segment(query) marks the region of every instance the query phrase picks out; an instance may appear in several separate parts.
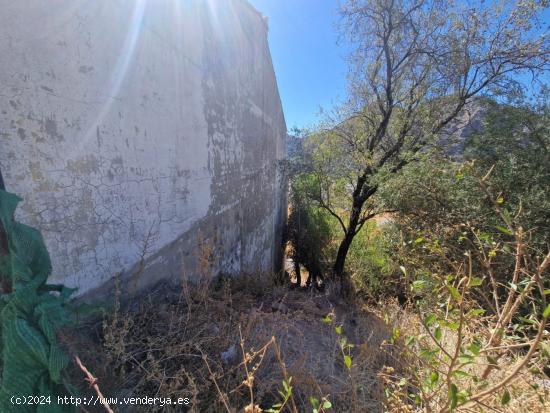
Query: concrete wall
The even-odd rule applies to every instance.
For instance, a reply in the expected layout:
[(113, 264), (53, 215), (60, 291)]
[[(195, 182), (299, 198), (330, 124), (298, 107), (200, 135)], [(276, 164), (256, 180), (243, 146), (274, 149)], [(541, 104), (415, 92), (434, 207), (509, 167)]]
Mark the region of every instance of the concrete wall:
[(79, 287), (79, 294), (103, 292), (117, 272), (139, 289), (161, 279), (177, 280), (184, 271), (189, 276), (196, 275), (197, 244), (213, 246), (214, 274), (270, 271), (280, 263), (280, 241), (285, 205), (278, 160), (284, 157), (285, 124), (267, 41), (267, 26), (263, 17), (244, 0), (0, 0), (0, 166), (8, 190), (24, 198), (18, 219), (42, 230), (54, 265), (53, 281)]

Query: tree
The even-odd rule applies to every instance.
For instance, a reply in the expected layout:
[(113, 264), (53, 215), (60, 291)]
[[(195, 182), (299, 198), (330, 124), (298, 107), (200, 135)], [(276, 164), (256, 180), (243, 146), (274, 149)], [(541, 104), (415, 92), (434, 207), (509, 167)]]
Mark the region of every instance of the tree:
[(464, 159), (474, 161), (478, 174), (483, 175), (492, 168), (489, 183), (499, 194), (499, 199), (508, 212), (529, 235), (531, 245), (537, 249), (544, 250), (550, 238), (550, 197), (548, 197), (548, 188), (550, 184), (550, 102), (549, 90), (544, 90), (542, 96), (537, 96), (535, 103), (523, 102), (516, 106), (489, 104), (483, 131), (472, 135), (465, 144)]
[(344, 105), (333, 111), (320, 131), (307, 139), (317, 186), (308, 195), (339, 222), (343, 235), (333, 267), (333, 274), (343, 280), (345, 260), (354, 237), (368, 220), (385, 211), (375, 199), (379, 186), (387, 176), (398, 172), (420, 151), (433, 144), (445, 133), (451, 133), (457, 117), (474, 98), (482, 94), (497, 96), (518, 86), (513, 76), (523, 71), (535, 74), (549, 68), (550, 43), (546, 32), (542, 33), (539, 18), (547, 3), (536, 1), (475, 3), (467, 7), (445, 0), (348, 0), (342, 8), (342, 32), (349, 37), (354, 49), (350, 57), (350, 78), (349, 97)]
[(329, 241), (329, 236), (330, 230), (322, 215), (319, 210), (315, 210), (310, 207), (308, 200), (302, 194), (300, 188), (308, 185), (299, 178), (293, 181), (290, 196), (291, 200), (289, 208), (289, 215), (285, 233), (286, 249), (293, 261), (295, 274), (297, 279), (296, 286), (300, 288), (302, 280), (300, 266), (304, 265), (309, 274), (306, 285), (318, 288), (322, 288), (323, 279), (322, 275), (323, 249)]

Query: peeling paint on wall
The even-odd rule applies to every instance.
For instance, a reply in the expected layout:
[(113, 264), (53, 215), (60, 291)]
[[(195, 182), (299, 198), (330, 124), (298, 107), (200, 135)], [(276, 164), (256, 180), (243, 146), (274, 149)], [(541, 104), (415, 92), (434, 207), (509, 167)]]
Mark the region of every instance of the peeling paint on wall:
[[(0, 76), (0, 164), (7, 188), (25, 198), (18, 219), (42, 229), (54, 266), (53, 280), (79, 287), (79, 294), (105, 291), (115, 273), (131, 280), (138, 266), (145, 267), (135, 282), (142, 289), (161, 279), (177, 280), (183, 272), (193, 277), (198, 233), (216, 244), (216, 273), (267, 272), (280, 264), (279, 248), (285, 209), (282, 179), (277, 165), (284, 156), (286, 129), (267, 41), (265, 19), (244, 0), (189, 1), (105, 0), (31, 0), (23, 2), (0, 0), (2, 33), (0, 39), (3, 67)], [(145, 265), (139, 261), (147, 239)], [(42, 30), (34, 29), (38, 20)]]

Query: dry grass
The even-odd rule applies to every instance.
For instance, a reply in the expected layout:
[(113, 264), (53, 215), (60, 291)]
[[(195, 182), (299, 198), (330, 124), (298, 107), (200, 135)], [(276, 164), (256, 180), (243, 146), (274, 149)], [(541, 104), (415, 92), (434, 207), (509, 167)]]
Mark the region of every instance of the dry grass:
[[(274, 286), (258, 277), (244, 277), (237, 280), (217, 281), (206, 286), (184, 283), (178, 290), (165, 284), (125, 308), (116, 304), (110, 314), (93, 326), (87, 325), (72, 346), (76, 347), (84, 363), (98, 378), (101, 389), (106, 397), (189, 397), (192, 401), (189, 412), (262, 412), (281, 400), (282, 381), (291, 377), (292, 397), (281, 411), (299, 412), (312, 411), (309, 397), (330, 400), (332, 404), (331, 412), (412, 412), (416, 409), (398, 397), (385, 398), (384, 387), (394, 390), (392, 394), (412, 391), (398, 387), (398, 383), (410, 370), (422, 366), (399, 349), (403, 343), (389, 344), (394, 329), (399, 329), (401, 336), (420, 333), (422, 328), (418, 315), (390, 300), (366, 310), (357, 303), (343, 302), (328, 290), (325, 294), (292, 290)], [(525, 369), (509, 389), (513, 399), (503, 408), (497, 396), (487, 402), (487, 411), (543, 413), (550, 403), (547, 382)], [(344, 364), (335, 326), (342, 326), (342, 334), (355, 345), (352, 350), (353, 365), (349, 371)], [(182, 408), (134, 406), (125, 410), (115, 406), (115, 412), (151, 411), (176, 412)], [(494, 372), (493, 381), (506, 375), (508, 369)], [(334, 321), (330, 325), (321, 320), (330, 313)], [(514, 367), (514, 359), (510, 357), (508, 365), (510, 370)], [(82, 375), (76, 372), (74, 381), (82, 380)], [(82, 385), (82, 393), (92, 391)], [(99, 408), (82, 411), (103, 411)]]
[[(189, 411), (203, 412), (244, 411), (265, 411), (281, 399), (282, 380), (291, 378), (292, 396), (282, 411), (311, 411), (310, 397), (330, 400), (333, 407), (329, 411), (352, 412), (382, 412), (383, 386), (377, 374), (382, 367), (393, 363), (392, 358), (380, 347), (388, 337), (386, 324), (373, 314), (343, 302), (328, 293), (322, 295), (309, 292), (290, 291), (282, 287), (275, 287), (259, 278), (245, 277), (238, 280), (219, 281), (210, 286), (207, 295), (204, 285), (194, 285), (184, 282), (178, 291), (165, 284), (125, 309), (117, 303), (103, 322), (88, 326), (73, 345), (78, 346), (81, 359), (98, 378), (101, 389), (107, 397), (189, 397), (193, 402)], [(348, 340), (356, 345), (353, 350), (353, 366), (350, 371), (344, 365), (334, 325), (341, 325)], [(178, 409), (134, 406), (130, 411), (182, 411)], [(321, 319), (329, 313), (333, 315), (333, 324), (326, 324)], [(95, 338), (90, 331), (98, 332)]]
[[(139, 298), (131, 292), (123, 295), (132, 298), (127, 305), (121, 305), (122, 292), (118, 284), (114, 294), (114, 306), (102, 320), (82, 324), (79, 334), (72, 334), (68, 343), (98, 379), (101, 390), (106, 397), (129, 397), (190, 398), (189, 412), (238, 412), (261, 413), (282, 402), (277, 412), (312, 412), (311, 398), (330, 402), (331, 407), (318, 412), (406, 412), (419, 411), (410, 402), (412, 393), (414, 398), (414, 379), (430, 369), (403, 344), (405, 335), (422, 336), (420, 315), (401, 307), (395, 302), (372, 303), (369, 309), (360, 298), (341, 299), (337, 287), (329, 283), (324, 293), (290, 289), (274, 285), (272, 276), (244, 276), (234, 279), (212, 279), (211, 263), (216, 261), (216, 252), (212, 241), (200, 239), (197, 249), (198, 273), (191, 284), (183, 271), (178, 288), (164, 283)], [(490, 411), (543, 413), (548, 405), (548, 382), (525, 370), (509, 388), (513, 398), (504, 409), (496, 396), (484, 401)], [(112, 406), (115, 412), (180, 412), (183, 407), (135, 406)], [(511, 353), (504, 368), (494, 372), (490, 380), (497, 381), (513, 369), (516, 361)], [(82, 383), (81, 392), (84, 396), (94, 394), (83, 382), (81, 372), (75, 369), (72, 382)], [(445, 341), (450, 349), (457, 340), (450, 331)], [(282, 395), (284, 381), (292, 386), (291, 395)], [(481, 326), (468, 325), (462, 333), (467, 335)], [(103, 411), (99, 406), (93, 409), (87, 407), (81, 411)], [(443, 391), (440, 396), (443, 404), (448, 395)]]

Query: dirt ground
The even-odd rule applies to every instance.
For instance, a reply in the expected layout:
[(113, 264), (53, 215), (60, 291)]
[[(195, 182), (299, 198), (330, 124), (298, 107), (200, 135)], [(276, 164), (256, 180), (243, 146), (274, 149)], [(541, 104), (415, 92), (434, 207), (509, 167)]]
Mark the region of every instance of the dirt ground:
[[(312, 411), (311, 398), (331, 401), (331, 412), (381, 412), (382, 384), (376, 374), (384, 367), (395, 365), (395, 359), (384, 350), (384, 343), (390, 335), (387, 325), (375, 315), (335, 297), (329, 288), (323, 293), (270, 286), (258, 279), (241, 280), (237, 282), (221, 281), (213, 285), (175, 287), (163, 284), (147, 295), (134, 300), (131, 307), (124, 307), (118, 300), (102, 318), (80, 323), (78, 332), (65, 339), (97, 379), (104, 397), (187, 397), (192, 400), (188, 407), (131, 406), (112, 406), (114, 411), (190, 411), (203, 412), (244, 411), (257, 412), (268, 409), (281, 400), (282, 381), (286, 378), (292, 386), (292, 401), (299, 411)], [(351, 368), (346, 367), (340, 343), (343, 338), (354, 346), (348, 350), (353, 361)], [(80, 389), (83, 394), (94, 395), (93, 391), (83, 382), (81, 372), (74, 368), (71, 382), (82, 382)], [(96, 412), (103, 409), (86, 407), (82, 411)], [(253, 376), (251, 387), (247, 378)]]

